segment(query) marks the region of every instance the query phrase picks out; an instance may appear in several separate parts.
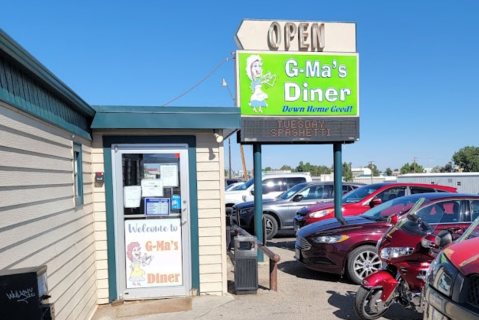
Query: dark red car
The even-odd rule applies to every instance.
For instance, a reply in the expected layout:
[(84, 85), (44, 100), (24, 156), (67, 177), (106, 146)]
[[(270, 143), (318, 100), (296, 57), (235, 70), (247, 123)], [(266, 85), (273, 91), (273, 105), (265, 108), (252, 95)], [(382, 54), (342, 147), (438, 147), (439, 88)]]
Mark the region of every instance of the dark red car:
[[(479, 219), (478, 217), (455, 243), (443, 250), (432, 263), (428, 272), (426, 285), (424, 292), (425, 299), (424, 320), (448, 319), (455, 320), (472, 319), (479, 320)], [(479, 201), (471, 201), (469, 210), (473, 218), (479, 216)]]
[[(456, 192), (456, 188), (447, 186), (427, 184), (407, 183), (378, 183), (367, 185), (354, 190), (343, 196), (342, 201), (342, 216), (356, 216), (365, 212), (375, 206), (401, 196), (423, 193), (438, 192)], [(296, 214), (294, 220), (294, 228), (296, 231), (303, 226), (319, 221), (328, 219), (334, 217), (334, 202), (327, 202), (301, 208)]]
[[(398, 198), (380, 205), (359, 216), (345, 216), (346, 224), (342, 224), (335, 218), (315, 223), (300, 229), (297, 233), (295, 247), (295, 259), (310, 269), (342, 275), (346, 273), (354, 283), (360, 284), (363, 278), (378, 270), (382, 264), (377, 254), (376, 246), (379, 239), (390, 226), (387, 220), (390, 215), (395, 214), (404, 215), (417, 200), (423, 197), (425, 200), (418, 212), (424, 208), (429, 208), (433, 205), (443, 211), (438, 214), (434, 211), (428, 216), (428, 223), (435, 225), (435, 233), (447, 228), (457, 228), (464, 231), (471, 223), (471, 205), (479, 201), (479, 195), (471, 195), (452, 193), (428, 193), (426, 194), (417, 194)], [(439, 217), (441, 221), (435, 221)]]

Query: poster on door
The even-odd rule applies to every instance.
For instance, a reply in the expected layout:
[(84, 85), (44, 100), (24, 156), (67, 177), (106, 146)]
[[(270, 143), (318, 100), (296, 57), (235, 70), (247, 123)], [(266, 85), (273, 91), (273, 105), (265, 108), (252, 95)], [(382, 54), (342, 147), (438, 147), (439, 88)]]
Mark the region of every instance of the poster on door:
[(179, 286), (183, 285), (182, 269), (182, 254), (181, 231), (180, 219), (153, 219), (143, 220), (125, 220), (126, 276), (127, 289), (156, 287)]

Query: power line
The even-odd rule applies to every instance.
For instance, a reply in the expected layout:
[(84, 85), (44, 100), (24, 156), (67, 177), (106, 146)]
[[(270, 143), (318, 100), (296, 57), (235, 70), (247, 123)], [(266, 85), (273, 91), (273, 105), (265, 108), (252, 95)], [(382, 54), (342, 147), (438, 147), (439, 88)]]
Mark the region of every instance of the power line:
[(234, 56), (232, 57), (228, 57), (226, 58), (219, 64), (208, 74), (202, 79), (192, 87), (180, 95), (164, 104), (161, 106), (166, 106), (180, 98), (188, 93), (194, 89), (207, 79), (215, 72), (226, 62), (235, 58)]

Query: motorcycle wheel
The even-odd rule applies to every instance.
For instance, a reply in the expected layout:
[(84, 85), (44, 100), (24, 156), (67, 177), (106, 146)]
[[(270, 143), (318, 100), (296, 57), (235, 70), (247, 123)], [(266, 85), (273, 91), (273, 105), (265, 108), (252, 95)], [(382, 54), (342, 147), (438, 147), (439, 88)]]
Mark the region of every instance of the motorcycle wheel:
[(378, 307), (376, 301), (379, 300), (382, 294), (382, 289), (367, 289), (361, 286), (357, 291), (354, 306), (354, 310), (357, 316), (361, 319), (372, 320), (380, 318), (384, 313), (388, 310), (389, 306), (382, 307)]

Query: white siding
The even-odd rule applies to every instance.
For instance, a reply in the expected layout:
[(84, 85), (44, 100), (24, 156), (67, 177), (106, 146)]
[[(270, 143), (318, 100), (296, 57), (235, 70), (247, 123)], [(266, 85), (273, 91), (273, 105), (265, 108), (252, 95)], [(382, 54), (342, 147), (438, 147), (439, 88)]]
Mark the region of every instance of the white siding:
[[(223, 145), (217, 143), (210, 131), (182, 131), (148, 130), (125, 131), (111, 130), (107, 132), (94, 131), (92, 147), (92, 172), (104, 172), (102, 134), (115, 135), (195, 135), (197, 139), (197, 162), (199, 234), (200, 276), (200, 286), (201, 294), (222, 295), (227, 293), (226, 260), (225, 220), (224, 201), (224, 168)], [(96, 258), (97, 276), (99, 283), (97, 294), (99, 303), (108, 303), (108, 267), (106, 249), (106, 218), (105, 189), (103, 184), (94, 184), (94, 191), (95, 233), (97, 254)]]
[(0, 221), (0, 269), (13, 269), (46, 265), (50, 296), (50, 302), (54, 304), (56, 320), (72, 319), (79, 320), (90, 319), (96, 309), (96, 279), (94, 259), (95, 255), (93, 222), (91, 154), (90, 142), (76, 139), (73, 140), (82, 144), (84, 205), (75, 208), (73, 180), (73, 142), (72, 135), (20, 112), (10, 106), (0, 103), (0, 210), (2, 219)]

